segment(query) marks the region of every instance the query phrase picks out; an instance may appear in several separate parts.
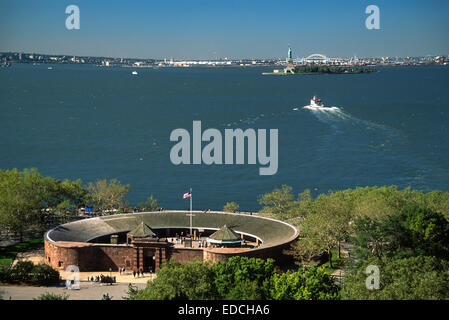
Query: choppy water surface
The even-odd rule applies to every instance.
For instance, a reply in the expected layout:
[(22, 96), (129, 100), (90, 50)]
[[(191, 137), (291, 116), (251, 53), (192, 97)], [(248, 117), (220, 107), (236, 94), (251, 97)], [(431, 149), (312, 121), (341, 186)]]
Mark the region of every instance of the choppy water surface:
[[(435, 189), (449, 191), (449, 69), (445, 67), (403, 67), (379, 68), (380, 72), (373, 74), (350, 75), (264, 76), (265, 68), (240, 68), (140, 69), (134, 77), (129, 68), (100, 68), (92, 66), (57, 65), (50, 71), (47, 66), (15, 65), (0, 70), (0, 169), (37, 167), (43, 174), (58, 178), (81, 179), (86, 182), (102, 178), (116, 178), (131, 185), (128, 201), (134, 204), (144, 200), (151, 192), (165, 208), (188, 208), (188, 200), (182, 200), (182, 195), (191, 186), (194, 191), (194, 209), (220, 208), (228, 201), (236, 201), (243, 209), (252, 210), (258, 209), (257, 196), (283, 184), (291, 185), (298, 193), (309, 187), (315, 194), (329, 190), (371, 185), (396, 185), (429, 191)], [(223, 133), (226, 128), (279, 129), (279, 170), (275, 176), (259, 176), (259, 165), (189, 165), (174, 166), (170, 161), (169, 152), (174, 143), (169, 141), (170, 132), (178, 127), (192, 131), (192, 120), (201, 120), (203, 129), (216, 128)], [(314, 94), (322, 98), (327, 108), (322, 109), (304, 108)]]

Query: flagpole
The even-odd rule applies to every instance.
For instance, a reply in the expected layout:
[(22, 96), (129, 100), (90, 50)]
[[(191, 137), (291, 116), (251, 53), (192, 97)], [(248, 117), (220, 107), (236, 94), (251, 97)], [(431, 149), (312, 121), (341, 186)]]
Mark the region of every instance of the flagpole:
[(192, 239), (192, 188), (190, 188), (190, 236)]

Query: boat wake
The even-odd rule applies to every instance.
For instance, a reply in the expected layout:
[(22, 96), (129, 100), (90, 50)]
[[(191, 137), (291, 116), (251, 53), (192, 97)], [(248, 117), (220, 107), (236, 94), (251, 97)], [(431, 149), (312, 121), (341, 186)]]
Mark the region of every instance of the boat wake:
[(390, 127), (367, 120), (360, 119), (350, 114), (341, 108), (334, 106), (315, 106), (309, 105), (302, 108), (308, 111), (321, 122), (329, 126), (332, 130), (330, 133), (323, 136), (325, 142), (326, 148), (331, 148), (331, 146), (336, 144), (346, 145), (347, 141), (351, 140), (354, 147), (356, 142), (355, 137), (359, 143), (364, 145), (374, 152), (388, 152), (404, 143), (403, 135), (398, 131)]
[(383, 131), (388, 130), (386, 131), (392, 130), (380, 124), (375, 123), (371, 121), (365, 120), (360, 119), (346, 112), (341, 108), (334, 106), (313, 106), (309, 105), (302, 108), (311, 111), (313, 115), (317, 117), (319, 121), (329, 124), (332, 126), (339, 124), (341, 125), (345, 124), (350, 125), (355, 125), (370, 130), (376, 129), (380, 129)]
[(323, 131), (321, 126), (314, 132), (315, 136), (314, 145), (316, 152), (315, 158), (338, 162), (342, 167), (344, 162), (348, 171), (354, 169), (348, 159), (348, 155), (352, 154), (351, 159), (362, 163), (371, 173), (378, 172), (378, 176), (391, 175), (394, 171), (395, 179), (399, 185), (421, 187), (430, 179), (435, 179), (436, 176), (445, 176), (444, 169), (440, 168), (424, 157), (410, 156), (410, 150), (415, 149), (406, 134), (400, 130), (393, 127), (372, 121), (359, 118), (351, 114), (342, 108), (331, 106), (315, 106), (307, 105), (300, 110), (309, 114), (331, 129)]
[[(323, 106), (319, 106), (307, 105), (309, 106), (304, 106), (303, 109), (315, 110), (320, 111), (325, 111), (323, 112), (330, 111), (341, 111), (341, 109), (337, 107), (334, 106), (330, 107)], [(296, 107), (295, 109), (297, 109)]]
[(362, 124), (360, 123), (364, 121), (350, 115), (340, 108), (335, 106), (321, 106), (309, 105), (302, 108), (311, 111), (314, 116), (316, 116), (319, 121), (326, 123), (332, 126), (336, 125), (339, 122), (343, 121)]

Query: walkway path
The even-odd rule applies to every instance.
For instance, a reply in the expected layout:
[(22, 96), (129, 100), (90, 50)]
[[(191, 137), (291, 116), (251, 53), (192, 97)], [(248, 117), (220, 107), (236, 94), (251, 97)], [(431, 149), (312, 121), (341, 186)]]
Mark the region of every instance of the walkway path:
[[(64, 286), (41, 287), (23, 286), (0, 286), (0, 294), (4, 300), (30, 300), (48, 292), (60, 295), (63, 294), (69, 295), (68, 300), (101, 300), (104, 294), (108, 294), (113, 300), (124, 300), (123, 297), (127, 297), (128, 288), (128, 284), (124, 283), (118, 283), (110, 285), (97, 283), (81, 282), (80, 286), (80, 290), (69, 290)], [(133, 283), (134, 286), (141, 289), (145, 288), (145, 284), (139, 283)]]
[[(116, 283), (133, 283), (146, 284), (150, 280), (156, 278), (156, 273), (144, 273), (144, 276), (134, 277), (131, 271), (126, 271), (125, 274), (120, 274), (119, 272), (99, 271), (93, 272), (79, 272), (80, 277), (80, 281), (91, 282), (87, 280), (89, 278), (102, 275), (116, 277)], [(65, 271), (60, 271), (60, 275), (63, 280), (66, 280), (68, 275)]]
[(24, 252), (19, 252), (15, 258), (14, 262), (13, 260), (13, 265), (14, 265), (19, 261), (31, 261), (35, 264), (41, 263), (45, 263), (45, 255), (43, 247), (42, 249), (33, 250)]
[[(341, 254), (347, 259), (349, 258), (350, 254), (350, 252), (354, 249), (354, 245), (353, 245), (349, 243), (343, 242), (340, 247), (341, 251)], [(337, 280), (339, 284), (342, 284), (343, 282), (345, 272), (346, 264), (340, 269), (335, 270), (332, 274)]]

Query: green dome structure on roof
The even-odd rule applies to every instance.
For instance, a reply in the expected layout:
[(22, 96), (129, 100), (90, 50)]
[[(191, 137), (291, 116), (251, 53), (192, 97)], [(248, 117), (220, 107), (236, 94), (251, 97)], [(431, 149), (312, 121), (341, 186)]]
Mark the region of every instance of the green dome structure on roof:
[(128, 233), (129, 236), (133, 236), (135, 238), (145, 238), (149, 237), (153, 238), (157, 237), (156, 235), (150, 227), (142, 221), (137, 227)]
[(215, 232), (207, 238), (207, 241), (213, 243), (237, 243), (241, 242), (241, 238), (240, 235), (230, 228), (225, 224), (224, 226)]

